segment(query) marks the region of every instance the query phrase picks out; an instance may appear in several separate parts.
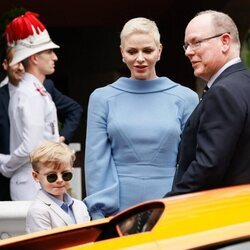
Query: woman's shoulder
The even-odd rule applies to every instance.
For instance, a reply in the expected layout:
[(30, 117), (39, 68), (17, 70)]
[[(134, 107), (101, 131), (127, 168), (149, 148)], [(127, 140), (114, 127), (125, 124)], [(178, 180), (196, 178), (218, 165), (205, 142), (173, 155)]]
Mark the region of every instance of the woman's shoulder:
[[(175, 83), (173, 88), (169, 89), (169, 92), (183, 99), (198, 99), (198, 94), (190, 88), (183, 85), (184, 84), (173, 82), (173, 81), (171, 82)], [(172, 81), (169, 79), (168, 79), (168, 80)]]
[(121, 91), (117, 89), (112, 87), (112, 84), (114, 83), (111, 83), (107, 85), (102, 87), (97, 88), (91, 93), (90, 98), (93, 99), (93, 98), (96, 99), (103, 100), (108, 99), (112, 97), (120, 94), (121, 92)]

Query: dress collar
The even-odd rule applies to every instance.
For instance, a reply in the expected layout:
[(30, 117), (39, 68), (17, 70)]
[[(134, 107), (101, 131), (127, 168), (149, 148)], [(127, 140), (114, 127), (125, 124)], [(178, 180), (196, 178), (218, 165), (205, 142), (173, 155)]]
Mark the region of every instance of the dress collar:
[(122, 90), (127, 92), (136, 93), (149, 93), (158, 92), (172, 88), (178, 85), (178, 84), (172, 81), (166, 77), (162, 77), (156, 78), (152, 80), (136, 80), (131, 78), (121, 77), (116, 81), (112, 84), (110, 84), (111, 87)]

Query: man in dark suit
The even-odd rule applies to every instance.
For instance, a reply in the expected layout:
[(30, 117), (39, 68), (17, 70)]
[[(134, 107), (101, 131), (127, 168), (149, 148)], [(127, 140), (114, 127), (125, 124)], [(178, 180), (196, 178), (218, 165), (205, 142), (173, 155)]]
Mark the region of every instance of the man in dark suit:
[(194, 70), (194, 75), (207, 81), (208, 90), (188, 120), (184, 129), (178, 157), (178, 161), (176, 174), (171, 192), (167, 193), (164, 197), (198, 191), (242, 184), (250, 183), (250, 117), (249, 113), (250, 107), (250, 71), (245, 68), (240, 58), (240, 44), (238, 32), (236, 25), (230, 17), (224, 13), (213, 11), (205, 11), (198, 14), (191, 20), (186, 28), (184, 50), (191, 63)]
[[(0, 153), (9, 154), (10, 152), (9, 143), (10, 145), (10, 128), (8, 112), (9, 100), (9, 84), (11, 84), (16, 87), (21, 80), (24, 73), (24, 69), (21, 63), (9, 67), (9, 62), (12, 60), (13, 52), (12, 50), (7, 50), (7, 55), (3, 62), (3, 67), (6, 72), (9, 79), (8, 85), (7, 84), (0, 88)], [(56, 89), (52, 80), (45, 80), (44, 86), (49, 93), (50, 93), (55, 104), (62, 123), (62, 127), (60, 131), (60, 137), (61, 141), (68, 143), (71, 141), (75, 131), (79, 125), (81, 120), (82, 114), (82, 107), (76, 102), (70, 98), (64, 95)], [(0, 201), (6, 200), (10, 200), (9, 179), (0, 174)]]
[[(9, 154), (10, 130), (9, 120), (8, 115), (8, 108), (9, 96), (8, 85), (6, 85), (0, 88), (0, 153), (7, 154)], [(10, 195), (9, 178), (4, 177), (1, 173), (0, 175), (0, 201), (2, 201), (11, 200)]]

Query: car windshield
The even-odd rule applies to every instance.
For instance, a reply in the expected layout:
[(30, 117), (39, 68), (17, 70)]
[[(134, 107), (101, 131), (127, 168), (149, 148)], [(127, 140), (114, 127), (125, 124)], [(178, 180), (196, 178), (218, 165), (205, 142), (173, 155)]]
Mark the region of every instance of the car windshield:
[(127, 235), (139, 233), (149, 231), (153, 228), (159, 219), (164, 209), (162, 208), (152, 208), (141, 212), (139, 212), (127, 218), (126, 218), (117, 224), (117, 229), (119, 234), (122, 235)]

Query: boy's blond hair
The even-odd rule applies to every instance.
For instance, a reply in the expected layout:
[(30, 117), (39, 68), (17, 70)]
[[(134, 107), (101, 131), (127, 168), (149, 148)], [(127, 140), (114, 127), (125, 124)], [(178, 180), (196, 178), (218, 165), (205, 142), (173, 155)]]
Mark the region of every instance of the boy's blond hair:
[(32, 166), (34, 171), (39, 171), (39, 167), (41, 163), (43, 166), (52, 167), (54, 168), (52, 169), (57, 169), (62, 165), (69, 162), (72, 167), (75, 160), (75, 155), (74, 151), (70, 149), (67, 145), (61, 142), (59, 142), (45, 141), (32, 151), (30, 155)]

